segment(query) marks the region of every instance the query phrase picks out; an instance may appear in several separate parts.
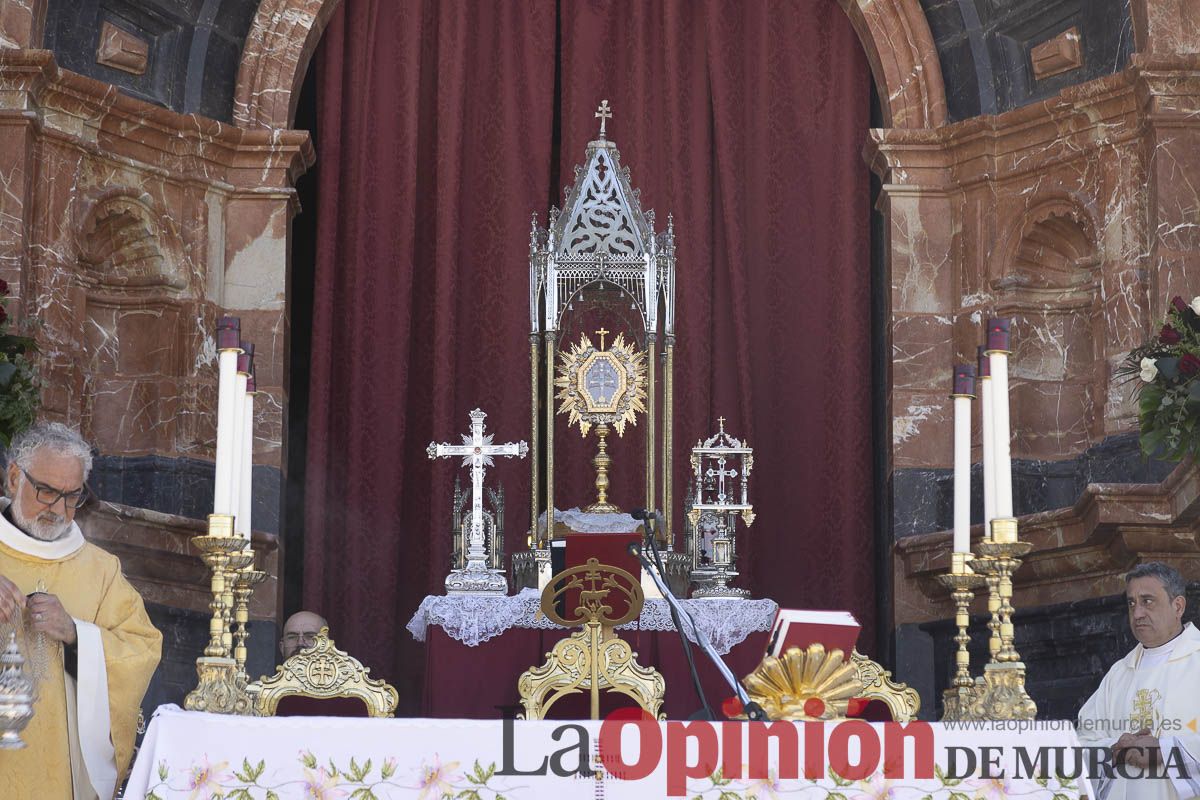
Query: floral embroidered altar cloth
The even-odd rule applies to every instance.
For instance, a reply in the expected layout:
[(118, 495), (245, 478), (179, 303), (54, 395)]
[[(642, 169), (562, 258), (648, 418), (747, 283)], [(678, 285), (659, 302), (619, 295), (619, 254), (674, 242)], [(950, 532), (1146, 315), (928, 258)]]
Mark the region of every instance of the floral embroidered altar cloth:
[[(672, 731), (658, 722), (661, 746), (652, 771), (640, 780), (619, 780), (601, 769), (597, 776), (505, 775), (506, 744), (503, 721), (430, 720), (429, 719), (253, 718), (183, 711), (176, 706), (161, 706), (154, 715), (134, 765), (124, 798), (189, 798), (189, 800), (288, 800), (288, 798), (520, 800), (521, 798), (602, 798), (616, 800), (668, 797), (668, 767), (665, 756)], [(760, 779), (722, 777), (719, 756), (711, 773), (686, 778), (682, 796), (704, 800), (749, 800), (749, 798), (984, 800), (994, 798), (1046, 798), (1046, 800), (1075, 800), (1081, 796), (1081, 781), (1051, 777), (1012, 777), (1019, 745), (1036, 754), (1039, 748), (1069, 748), (1079, 745), (1071, 726), (1063, 723), (1025, 723), (1021, 729), (953, 730), (931, 722), (936, 767), (933, 778), (887, 780), (878, 772), (860, 780), (846, 780), (828, 770), (822, 780), (778, 779), (778, 762)], [(581, 730), (595, 764), (601, 722), (510, 722), (511, 736), (507, 751), (511, 769), (529, 771), (564, 747), (579, 745)], [(646, 755), (639, 750), (639, 734), (631, 724), (622, 732), (622, 755), (629, 764)], [(969, 774), (947, 774), (948, 749), (960, 749), (959, 772), (964, 773), (963, 748), (976, 752), (975, 767)], [(1000, 749), (991, 751), (996, 766), (1010, 777), (985, 779), (979, 776), (983, 746)], [(566, 770), (576, 770), (579, 750), (559, 757)], [(688, 749), (687, 765), (698, 764), (695, 742)], [(881, 724), (871, 723), (880, 741), (885, 741)], [(854, 763), (860, 751), (850, 747), (850, 763)]]

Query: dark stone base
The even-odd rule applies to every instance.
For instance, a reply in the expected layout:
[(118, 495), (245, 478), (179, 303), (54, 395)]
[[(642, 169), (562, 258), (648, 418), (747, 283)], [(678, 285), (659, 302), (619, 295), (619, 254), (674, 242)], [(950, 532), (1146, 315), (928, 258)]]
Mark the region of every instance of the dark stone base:
[[(170, 458), (156, 455), (138, 456), (101, 456), (96, 457), (88, 484), (102, 500), (194, 519), (205, 519), (212, 511), (215, 467), (212, 462), (186, 458)], [(252, 523), (255, 530), (279, 534), (282, 474), (279, 468), (256, 464), (253, 469), (254, 496), (252, 510)]]
[[(1159, 483), (1178, 465), (1171, 462), (1143, 459), (1136, 434), (1126, 434), (1109, 438), (1075, 458), (1062, 461), (1013, 460), (1014, 511), (1017, 516), (1073, 506), (1089, 483)], [(895, 469), (893, 476), (894, 533), (895, 538), (950, 529), (953, 525), (953, 471), (949, 469)], [(972, 466), (972, 524), (982, 523), (982, 467), (977, 464)]]

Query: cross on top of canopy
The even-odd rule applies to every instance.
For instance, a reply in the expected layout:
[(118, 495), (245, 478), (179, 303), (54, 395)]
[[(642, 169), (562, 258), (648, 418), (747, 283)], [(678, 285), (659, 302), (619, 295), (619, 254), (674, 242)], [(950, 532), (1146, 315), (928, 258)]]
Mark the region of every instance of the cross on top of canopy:
[(607, 138), (603, 126), (611, 114), (605, 99), (596, 115), (602, 121), (599, 138), (587, 143), (585, 167), (575, 166), (575, 184), (565, 188), (565, 213), (552, 207), (546, 229), (539, 226), (536, 212), (532, 218), (530, 241), (530, 315), (532, 333), (558, 330), (565, 310), (580, 291), (596, 283), (610, 284), (628, 294), (637, 306), (646, 332), (658, 332), (660, 307), (663, 313), (662, 333), (674, 336), (674, 282), (675, 252), (673, 222), (669, 216), (666, 231), (654, 232), (655, 212), (641, 210), (639, 191), (631, 187), (628, 168), (620, 165), (620, 155), (615, 143)]

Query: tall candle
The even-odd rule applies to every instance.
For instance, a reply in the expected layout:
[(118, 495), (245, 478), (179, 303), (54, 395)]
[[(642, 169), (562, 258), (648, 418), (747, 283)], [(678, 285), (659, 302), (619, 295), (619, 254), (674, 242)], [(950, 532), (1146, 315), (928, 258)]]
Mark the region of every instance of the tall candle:
[(243, 342), (240, 348), (242, 352), (237, 356), (237, 370), (235, 376), (234, 387), (233, 442), (234, 457), (231, 475), (230, 513), (235, 515), (235, 531), (244, 537), (243, 524), (240, 517), (242, 477), (244, 454), (243, 432), (245, 399), (250, 355), (246, 352), (250, 344)]
[(954, 401), (954, 465), (953, 548), (955, 553), (970, 553), (970, 475), (971, 403), (975, 394), (976, 368), (970, 364), (957, 364), (954, 368), (953, 391), (951, 395)]
[(981, 454), (983, 485), (983, 517), (985, 538), (991, 536), (991, 522), (995, 517), (996, 493), (995, 474), (994, 415), (990, 369), (990, 360), (983, 345), (978, 347), (978, 386), (981, 405)]
[(992, 385), (994, 460), (996, 474), (995, 481), (995, 518), (1013, 518), (1011, 454), (1010, 449), (1010, 403), (1008, 383), (1008, 358), (1010, 351), (1010, 320), (1006, 318), (994, 318), (987, 321), (987, 354), (989, 358)]
[(239, 352), (240, 330), (240, 319), (233, 317), (222, 317), (217, 325), (218, 368), (217, 437), (215, 459), (214, 514), (231, 515), (235, 512), (231, 502), (233, 465), (236, 460), (234, 430), (236, 360)]
[(238, 530), (248, 541), (251, 537), (252, 531), (252, 482), (254, 423), (254, 408), (256, 392), (256, 381), (252, 363), (247, 383), (247, 390), (243, 407), (244, 417), (242, 429), (243, 438), (242, 469), (241, 473), (242, 479), (239, 495)]

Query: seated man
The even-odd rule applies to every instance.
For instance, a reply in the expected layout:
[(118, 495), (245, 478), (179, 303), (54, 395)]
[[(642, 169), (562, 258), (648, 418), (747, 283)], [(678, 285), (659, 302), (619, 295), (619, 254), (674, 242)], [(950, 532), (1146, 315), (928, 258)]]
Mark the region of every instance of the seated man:
[(1200, 796), (1200, 737), (1193, 728), (1200, 717), (1200, 634), (1191, 623), (1183, 624), (1186, 584), (1179, 572), (1165, 564), (1154, 562), (1138, 565), (1125, 576), (1129, 621), (1138, 645), (1113, 666), (1079, 713), (1079, 736), (1083, 744), (1109, 747), (1116, 770), (1111, 777), (1095, 776), (1096, 800), (1172, 800)]
[(18, 750), (0, 750), (0, 797), (63, 800), (70, 798), (111, 798), (131, 759), (140, 704), (160, 657), (162, 637), (149, 620), (141, 597), (123, 576), (119, 559), (85, 540), (75, 520), (76, 509), (86, 500), (85, 482), (92, 465), (91, 449), (79, 434), (60, 423), (38, 424), (12, 438), (4, 484), (6, 497), (0, 504), (0, 626), (15, 626), (24, 643), (27, 667), (38, 681), (34, 715), (22, 736), (27, 746)]
[(327, 621), (322, 617), (314, 612), (302, 610), (290, 616), (284, 625), (279, 647), (284, 661), (301, 650), (312, 646), (322, 628), (328, 627)]
[[(368, 715), (363, 702), (355, 698), (334, 698), (322, 699), (293, 695), (281, 699), (276, 708), (276, 716), (319, 716), (360, 717)], [(321, 629), (328, 627), (328, 623), (322, 616), (310, 611), (299, 611), (289, 617), (285, 623), (280, 642), (280, 651), (285, 661), (313, 645)]]

